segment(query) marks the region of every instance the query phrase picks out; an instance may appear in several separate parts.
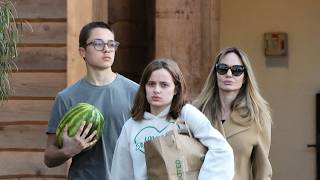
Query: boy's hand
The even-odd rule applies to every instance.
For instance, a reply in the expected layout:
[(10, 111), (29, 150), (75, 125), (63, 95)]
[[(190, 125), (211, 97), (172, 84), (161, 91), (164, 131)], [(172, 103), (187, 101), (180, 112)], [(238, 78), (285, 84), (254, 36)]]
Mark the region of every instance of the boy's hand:
[(97, 131), (95, 131), (91, 134), (88, 137), (88, 134), (92, 126), (92, 123), (89, 123), (85, 128), (86, 123), (87, 122), (83, 121), (80, 126), (75, 136), (73, 137), (69, 137), (68, 134), (68, 125), (65, 126), (63, 134), (63, 147), (64, 151), (67, 156), (72, 157), (79, 153), (83, 150), (89, 147), (95, 143), (96, 143), (97, 139), (95, 138)]

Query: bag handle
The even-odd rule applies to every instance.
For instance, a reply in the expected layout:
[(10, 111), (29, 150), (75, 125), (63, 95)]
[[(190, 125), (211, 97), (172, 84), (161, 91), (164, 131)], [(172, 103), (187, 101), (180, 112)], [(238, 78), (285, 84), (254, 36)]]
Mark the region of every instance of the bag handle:
[(193, 138), (193, 136), (189, 127), (186, 121), (182, 119), (179, 117), (175, 120), (175, 125), (178, 125), (180, 123), (181, 124), (185, 124), (186, 127), (189, 135), (189, 137)]
[(185, 120), (182, 119), (178, 117), (172, 125), (173, 127), (173, 133), (172, 138), (175, 142), (176, 141), (177, 148), (180, 149), (181, 149), (181, 147), (180, 142), (174, 137), (178, 137), (178, 124), (184, 124), (186, 126), (188, 133), (189, 137), (192, 138), (193, 138), (193, 136), (189, 127)]

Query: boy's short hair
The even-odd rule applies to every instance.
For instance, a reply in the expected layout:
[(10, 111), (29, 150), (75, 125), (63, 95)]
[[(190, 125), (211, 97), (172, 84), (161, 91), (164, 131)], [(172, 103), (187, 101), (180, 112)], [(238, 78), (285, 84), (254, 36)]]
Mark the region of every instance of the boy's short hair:
[(87, 39), (88, 39), (91, 32), (94, 28), (104, 28), (110, 30), (114, 35), (114, 32), (110, 25), (102, 21), (94, 21), (89, 23), (84, 26), (83, 27), (80, 32), (79, 39), (79, 47), (81, 47), (85, 48), (87, 43)]

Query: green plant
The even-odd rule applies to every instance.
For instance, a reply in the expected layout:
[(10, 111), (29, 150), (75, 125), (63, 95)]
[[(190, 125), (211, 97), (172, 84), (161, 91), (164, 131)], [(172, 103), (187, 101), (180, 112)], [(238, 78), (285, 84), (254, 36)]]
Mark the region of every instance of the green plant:
[(101, 112), (94, 106), (90, 104), (86, 103), (80, 103), (70, 109), (63, 117), (58, 126), (56, 131), (57, 139), (58, 146), (61, 147), (63, 146), (63, 140), (62, 138), (63, 134), (63, 130), (67, 123), (68, 129), (68, 135), (71, 137), (75, 136), (82, 122), (85, 121), (87, 126), (88, 123), (92, 123), (92, 126), (89, 132), (90, 135), (95, 129), (97, 132), (95, 138), (98, 139), (101, 137), (104, 126), (104, 118)]
[(6, 100), (12, 92), (12, 89), (10, 85), (9, 76), (10, 72), (12, 72), (13, 68), (16, 68), (14, 61), (18, 54), (17, 51), (17, 43), (19, 39), (22, 26), (21, 23), (16, 22), (17, 14), (15, 8), (13, 4), (10, 0), (0, 0), (0, 101)]

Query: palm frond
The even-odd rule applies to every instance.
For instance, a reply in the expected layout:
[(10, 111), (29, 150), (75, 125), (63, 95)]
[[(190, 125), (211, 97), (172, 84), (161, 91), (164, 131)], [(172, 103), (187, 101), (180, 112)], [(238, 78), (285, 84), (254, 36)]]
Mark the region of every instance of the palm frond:
[(13, 3), (9, 0), (0, 0), (0, 101), (4, 101), (9, 97), (12, 92), (12, 89), (10, 85), (10, 80), (9, 76), (12, 71), (16, 66), (14, 61), (18, 54), (17, 49), (17, 43), (20, 38), (21, 27), (22, 27), (21, 23), (17, 23), (15, 20), (17, 17), (17, 13)]

